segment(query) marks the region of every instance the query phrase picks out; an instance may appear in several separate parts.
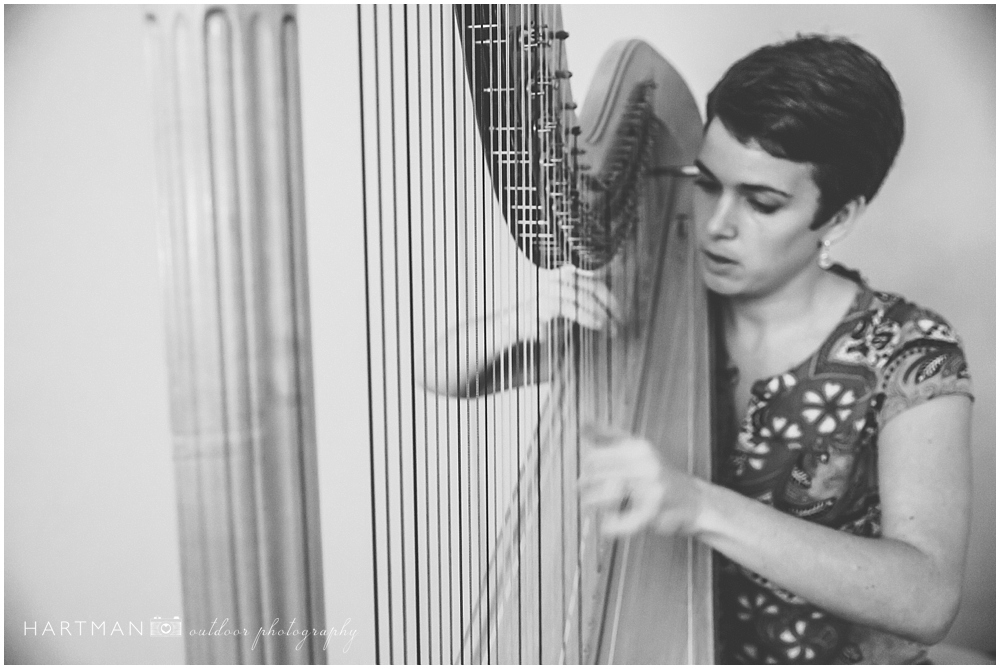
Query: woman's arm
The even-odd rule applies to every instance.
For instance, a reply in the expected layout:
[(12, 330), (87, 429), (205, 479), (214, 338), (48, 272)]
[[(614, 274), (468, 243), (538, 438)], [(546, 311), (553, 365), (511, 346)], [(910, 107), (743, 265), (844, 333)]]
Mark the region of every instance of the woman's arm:
[[(598, 447), (589, 453), (583, 491), (585, 500), (604, 510), (606, 528), (613, 533), (628, 533), (649, 525), (662, 532), (690, 534), (756, 573), (840, 617), (928, 644), (942, 640), (957, 613), (969, 526), (971, 499), (971, 474), (969, 436), (971, 401), (962, 395), (937, 398), (903, 412), (884, 427), (879, 440), (879, 472), (882, 515), (882, 538), (863, 538), (799, 519), (722, 487), (661, 466), (650, 446), (639, 440), (593, 439)], [(622, 510), (623, 492), (630, 500)]]
[[(430, 342), (426, 360), (437, 361), (436, 374), (432, 367), (421, 385), (437, 393), (463, 397), (480, 395), (548, 378), (553, 347), (549, 343), (555, 332), (561, 331), (553, 325), (558, 318), (573, 321), (588, 329), (601, 330), (609, 326), (614, 328), (621, 318), (615, 299), (599, 275), (567, 266), (559, 270), (542, 272), (538, 292), (531, 291), (514, 306), (502, 308), (477, 320), (458, 323), (435, 341)], [(478, 340), (478, 345), (466, 345), (473, 332), (488, 333)]]

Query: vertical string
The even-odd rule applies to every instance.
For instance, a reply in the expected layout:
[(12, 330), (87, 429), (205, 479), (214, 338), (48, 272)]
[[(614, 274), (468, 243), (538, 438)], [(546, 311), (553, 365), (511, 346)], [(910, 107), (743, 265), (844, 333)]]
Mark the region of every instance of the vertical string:
[[(498, 367), (494, 365), (491, 370), (491, 395), (490, 400), (492, 412), (492, 492), (487, 482), (487, 532), (488, 542), (492, 538), (492, 550), (487, 543), (489, 562), (497, 560), (499, 555), (497, 519), (497, 498), (499, 475), (497, 464), (498, 437), (497, 394), (501, 389), (498, 385), (499, 375)], [(496, 273), (496, 209), (493, 203), (490, 175), (486, 177), (482, 185), (484, 202), (484, 207), (489, 206), (489, 270), (487, 274), (492, 280), (489, 293), (490, 299), (489, 311), (493, 315), (489, 332), (490, 337), (488, 341), (490, 349), (495, 351), (497, 338), (496, 325), (498, 316), (496, 298), (497, 288)], [(499, 660), (493, 654), (493, 641), (498, 638), (498, 616), (493, 615), (497, 593), (493, 583), (495, 570), (491, 570), (487, 564), (487, 610), (491, 613), (487, 622), (487, 665)], [(488, 84), (497, 86), (498, 78), (493, 75), (496, 70), (493, 64), (499, 58), (497, 54), (502, 52), (502, 48), (493, 51), (493, 58), (489, 61), (487, 70)], [(489, 16), (477, 19), (477, 23), (492, 24), (494, 17), (492, 8), (488, 8)], [(496, 16), (496, 39), (505, 38), (499, 27), (499, 14)], [(496, 125), (498, 117), (491, 109), (490, 118)], [(494, 135), (493, 147), (500, 143), (499, 135)]]
[(399, 220), (398, 167), (396, 100), (397, 96), (394, 21), (394, 8), (390, 5), (388, 22), (391, 143), (393, 234), (393, 269), (396, 363), (396, 391), (397, 409), (399, 414), (397, 458), (400, 479), (399, 502), (401, 591), (403, 640), (403, 662), (408, 664), (409, 650), (409, 635), (407, 589), (406, 518), (404, 486), (405, 466), (403, 456), (404, 448), (402, 422), (403, 417), (402, 374), (401, 329), (399, 247)]
[[(512, 647), (512, 622), (515, 618), (512, 581), (515, 563), (512, 550), (513, 540), (510, 530), (513, 520), (511, 515), (513, 447), (516, 443), (514, 419), (515, 411), (512, 403), (517, 396), (511, 392), (504, 392), (502, 404), (503, 448), (501, 455), (500, 523), (499, 536), (503, 538), (502, 557), (510, 561), (510, 565), (502, 564), (497, 572), (500, 603), (497, 610), (505, 613), (503, 649), (508, 652), (497, 659), (502, 663), (513, 663), (510, 653)], [(500, 324), (503, 341), (513, 342), (517, 302), (516, 292), (512, 288), (513, 272), (512, 246), (508, 236), (503, 236), (500, 276), (503, 280), (503, 303), (505, 307), (505, 317)], [(497, 70), (500, 83), (494, 117), (503, 119), (502, 127), (511, 127), (511, 95), (510, 50), (500, 50)], [(501, 367), (501, 387), (508, 391), (513, 385), (512, 372), (515, 349), (511, 346), (505, 353)], [(514, 165), (500, 154), (497, 160), (503, 186), (518, 182)], [(498, 31), (510, 37), (508, 5), (500, 5), (495, 13)], [(503, 194), (497, 194), (500, 205), (501, 227), (509, 234), (511, 212), (503, 207)], [(510, 140), (498, 144), (505, 149)]]
[(379, 570), (378, 565), (378, 543), (376, 513), (375, 453), (372, 362), (370, 272), (369, 265), (368, 208), (367, 141), (365, 123), (365, 78), (363, 48), (363, 36), (361, 7), (359, 4), (356, 9), (358, 48), (360, 117), (363, 241), (364, 255), (365, 287), (366, 357), (368, 382), (369, 434), (370, 489), (373, 560), (372, 570), (373, 578), (374, 606), (375, 664), (381, 664), (380, 646)]
[[(476, 303), (478, 292), (475, 287), (475, 273), (470, 274), (469, 254), (470, 250), (469, 232), (472, 236), (471, 247), (474, 254), (478, 238), (478, 228), (474, 198), (472, 199), (473, 207), (470, 218), (468, 184), (470, 163), (467, 124), (467, 102), (465, 68), (458, 65), (462, 60), (456, 59), (456, 77), (459, 83), (458, 92), (461, 97), (462, 189), (463, 209), (465, 233), (462, 237), (463, 248), (465, 297), (465, 322), (471, 326), (465, 342), (465, 367), (467, 374), (471, 374), (471, 351), (478, 347), (479, 327)], [(469, 610), (468, 629), (474, 630), (473, 607), (476, 590), (475, 568), (479, 537), (474, 537), (473, 526), (474, 519), (478, 520), (478, 502), (473, 506), (473, 457), (476, 461), (476, 485), (478, 489), (479, 439), (473, 437), (473, 415), (477, 418), (476, 425), (478, 438), (479, 375), (475, 375), (474, 386), (470, 390), (470, 399), (466, 403), (466, 442), (468, 451), (466, 462), (466, 492), (468, 552), (468, 588)], [(462, 19), (456, 24), (459, 30), (464, 23), (464, 5), (459, 5), (457, 9)], [(471, 654), (475, 637), (470, 633), (470, 662), (475, 661)], [(470, 316), (470, 291), (474, 297)], [(460, 35), (456, 34), (455, 41), (461, 47)], [(475, 257), (473, 257), (473, 271), (475, 267)], [(474, 171), (475, 162), (471, 160)]]
[[(376, 118), (380, 121), (376, 124), (377, 179), (379, 232), (378, 236), (379, 254), (379, 304), (382, 363), (381, 367), (384, 373), (387, 366), (387, 344), (385, 311), (385, 242), (384, 238), (385, 218), (384, 206), (381, 116), (382, 105), (381, 98), (381, 90), (380, 61), (378, 45), (378, 7), (373, 7), (374, 55), (375, 95)], [(390, 663), (394, 662), (394, 647), (395, 643), (394, 626), (393, 588), (392, 567), (393, 559), (390, 485), (388, 464), (390, 460), (389, 452), (388, 399), (387, 375), (383, 373), (382, 390), (383, 422), (383, 454), (386, 465), (385, 477), (386, 552), (388, 603), (389, 647)]]
[[(562, 606), (569, 619), (564, 621), (564, 647), (570, 642), (574, 631), (572, 623), (575, 617), (576, 655), (568, 661), (578, 663), (584, 662), (582, 651), (582, 608), (583, 604), (581, 548), (582, 538), (580, 529), (578, 481), (580, 476), (580, 417), (578, 353), (573, 345), (571, 333), (568, 328), (563, 331), (562, 349), (567, 373), (567, 384), (572, 383), (570, 403), (573, 410), (567, 428), (572, 436), (572, 442), (564, 441), (563, 452), (572, 453), (569, 464), (571, 477), (562, 485), (565, 496), (567, 483), (569, 487), (571, 555), (571, 582), (567, 582), (565, 574), (566, 559), (564, 558), (563, 588), (570, 591), (570, 600)], [(576, 154), (571, 152), (575, 147), (571, 141), (572, 126), (563, 129), (564, 152), (563, 168), (567, 184), (567, 216), (579, 226), (582, 222), (582, 213), (579, 204), (580, 178), (575, 166)], [(560, 63), (565, 59), (565, 37), (557, 37)], [(575, 108), (568, 96), (563, 99), (561, 113)], [(563, 503), (563, 523), (566, 524), (566, 499)], [(567, 466), (564, 462), (562, 469), (565, 473)], [(569, 611), (575, 602), (575, 611)], [(557, 28), (562, 29), (561, 21)]]
[[(496, 663), (504, 661), (500, 654), (501, 642), (501, 620), (500, 609), (504, 604), (504, 589), (501, 582), (503, 552), (506, 548), (500, 544), (502, 533), (499, 504), (505, 497), (505, 477), (498, 451), (502, 448), (505, 456), (508, 442), (502, 429), (507, 426), (506, 398), (500, 401), (500, 417), (496, 415), (497, 400), (494, 398), (494, 429), (500, 436), (494, 439), (493, 463), (494, 467), (494, 546), (496, 567), (494, 573), (495, 584), (493, 594), (497, 602), (494, 629), (497, 646)], [(505, 88), (507, 79), (505, 75), (507, 48), (492, 50), (490, 85), (501, 90), (498, 95), (490, 96), (491, 111), (490, 116), (499, 127), (506, 129), (509, 125), (499, 112), (499, 102), (506, 94)], [(496, 236), (505, 234), (503, 221), (497, 223), (497, 208), (490, 188), (491, 216), (493, 223), (493, 250), (491, 273), (494, 278), (494, 294), (493, 310), (497, 314), (496, 299), (498, 290), (506, 291), (506, 281), (497, 282)], [(502, 7), (498, 5), (487, 8), (484, 23), (496, 25), (496, 38), (509, 39)], [(510, 358), (505, 355), (494, 369), (494, 387), (501, 391), (507, 387), (504, 360)], [(493, 149), (505, 148), (510, 136), (509, 129), (497, 134)], [(494, 349), (499, 327), (506, 328), (498, 314), (493, 323)], [(492, 178), (504, 184), (510, 184), (509, 176), (502, 173)], [(505, 296), (501, 293), (501, 305)], [(505, 113), (508, 105), (504, 105)]]
[[(477, 373), (476, 403), (477, 411), (477, 463), (476, 470), (477, 492), (477, 576), (475, 580), (477, 597), (476, 607), (477, 611), (476, 629), (479, 652), (474, 661), (482, 664), (483, 650), (484, 622), (488, 624), (489, 602), (488, 584), (483, 583), (488, 574), (489, 508), (488, 490), (489, 484), (487, 461), (490, 445), (488, 400), (482, 395), (489, 390), (482, 373)], [(482, 328), (477, 326), (477, 359), (481, 351), (484, 364), (488, 364), (486, 320), (488, 316), (487, 301), (486, 242), (488, 230), (485, 199), (482, 192), (482, 177), (488, 176), (486, 169), (481, 176), (477, 167), (481, 164), (477, 148), (483, 144), (475, 141), (478, 116), (483, 112), (475, 106), (472, 111), (472, 126), (466, 125), (467, 132), (472, 132), (472, 177), (473, 229), (482, 233), (482, 269), (479, 264), (480, 252), (478, 241), (474, 246), (474, 265), (473, 269), (477, 323), (482, 323)], [(477, 105), (478, 97), (473, 93), (481, 87), (478, 59), (474, 57), (474, 50), (464, 48), (464, 54), (473, 54), (470, 64), (470, 91), (473, 95), (473, 104)], [(463, 20), (460, 25), (467, 26), (476, 24), (475, 10), (471, 7), (463, 7)], [(481, 268), (483, 285), (481, 306), (477, 282), (480, 276)], [(485, 618), (482, 599), (484, 584), (486, 588), (486, 614)], [(468, 33), (462, 34), (464, 46), (467, 40), (474, 39), (473, 34)], [(488, 635), (487, 631), (487, 654), (488, 658)]]
[[(575, 340), (567, 327), (564, 345), (568, 349), (572, 346), (572, 351), (568, 351), (567, 358), (573, 362), (575, 371), (573, 378), (573, 400), (575, 423), (573, 427), (574, 480), (575, 538), (576, 555), (573, 588), (576, 599), (576, 614), (577, 662), (584, 662), (583, 636), (584, 602), (583, 580), (585, 535), (578, 488), (575, 484), (581, 477), (581, 417), (584, 412), (581, 382), (586, 376), (586, 363), (589, 357), (582, 341)], [(573, 167), (571, 176), (574, 180), (571, 204), (573, 205), (572, 215), (577, 219), (577, 225), (582, 226), (586, 214), (580, 197), (582, 176), (578, 159), (579, 153), (570, 153)], [(572, 126), (564, 136), (575, 152), (578, 148), (579, 130)], [(578, 301), (578, 290), (574, 284), (574, 302)]]
[[(497, 554), (497, 543), (492, 533), (496, 531), (496, 500), (497, 478), (496, 459), (497, 443), (496, 412), (497, 374), (496, 367), (491, 365), (490, 394), (486, 408), (487, 423), (485, 429), (487, 436), (486, 461), (484, 466), (486, 494), (485, 522), (486, 526), (486, 563), (485, 567), (486, 607), (487, 612), (485, 633), (486, 663), (492, 663), (492, 641), (495, 635), (495, 618), (492, 614), (494, 593), (490, 565)], [(488, 190), (492, 175), (485, 170), (479, 185), (483, 206), (485, 230), (483, 237), (484, 277), (484, 312), (491, 315), (489, 328), (484, 333), (484, 360), (487, 360), (488, 352), (496, 348), (495, 252), (495, 210)], [(492, 61), (489, 61), (485, 73), (475, 70), (484, 85), (494, 84)], [(489, 17), (483, 17), (480, 9), (473, 6), (472, 24), (477, 25), (493, 23)], [(472, 29), (467, 37), (471, 42), (470, 52), (474, 54), (477, 29)], [(490, 146), (496, 146), (499, 138), (491, 126)], [(481, 113), (487, 113), (495, 127), (497, 116), (485, 110), (477, 110)], [(492, 491), (490, 472), (490, 458), (492, 454)], [(491, 158), (485, 155), (486, 145), (484, 145), (484, 164)], [(479, 66), (478, 58), (473, 58), (474, 68)], [(495, 36), (498, 41), (502, 36), (497, 29)], [(492, 409), (492, 422), (489, 416)], [(496, 49), (490, 53), (496, 54)]]
[[(517, 562), (518, 592), (518, 664), (523, 663), (523, 576), (522, 537), (523, 519), (520, 477), (522, 463), (521, 440), (521, 390), (515, 396), (516, 422), (516, 468), (514, 472), (514, 482), (517, 492), (517, 524), (516, 528), (517, 544), (516, 558)], [(521, 361), (527, 361), (528, 355), (521, 338), (520, 308), (516, 311), (515, 328), (516, 340), (524, 352)], [(525, 75), (523, 53), (522, 51), (519, 60), (519, 88), (522, 92), (522, 101), (527, 82)], [(523, 156), (523, 160), (519, 165), (521, 169), (521, 184), (530, 184), (528, 169), (530, 156)], [(522, 293), (518, 259), (515, 255), (514, 274), (516, 295), (519, 300)], [(530, 131), (530, 114), (528, 106), (522, 102), (521, 111), (521, 121), (526, 127), (526, 131)], [(519, 19), (523, 18), (525, 6), (521, 5), (519, 9)], [(521, 233), (523, 228), (519, 227), (517, 233)]]
[[(540, 384), (546, 382), (541, 377), (540, 370), (535, 370), (539, 385), (535, 393), (535, 432), (534, 443), (536, 463), (534, 475), (535, 479), (536, 500), (534, 512), (537, 518), (536, 552), (537, 560), (537, 630), (538, 664), (542, 663), (543, 632), (542, 597), (543, 574), (542, 569), (542, 476), (543, 456), (541, 436), (542, 427), (541, 412), (541, 395)], [(535, 290), (535, 330), (541, 338), (540, 297), (540, 267), (536, 262), (534, 266)], [(542, 17), (539, 13), (539, 7), (534, 7), (532, 21), (528, 25), (530, 40), (534, 41), (533, 33), (542, 29)], [(545, 99), (549, 91), (545, 91), (539, 113), (538, 124), (547, 123), (545, 113), (550, 101)], [(543, 135), (543, 149), (537, 159), (540, 163), (548, 158), (549, 138)], [(542, 183), (545, 188), (549, 189), (548, 166), (541, 165), (539, 170), (542, 176)], [(538, 63), (539, 70), (544, 71), (546, 59), (539, 48), (536, 53), (535, 59)], [(549, 220), (552, 216), (552, 205), (550, 197), (541, 215)]]
[[(421, 341), (423, 345), (422, 366), (422, 378), (426, 387), (428, 375), (426, 350), (428, 339), (427, 335), (426, 238), (424, 187), (424, 153), (423, 149), (424, 131), (423, 98), (423, 81), (422, 70), (424, 54), (420, 16), (420, 5), (414, 7), (415, 19), (416, 49), (417, 56), (416, 63), (418, 170), (418, 195), (420, 250)], [(427, 599), (426, 604), (427, 653), (428, 661), (433, 661), (432, 627), (432, 617), (430, 539), (430, 450), (428, 404), (425, 393), (423, 404), (424, 495), (424, 509), (428, 518), (424, 534)], [(416, 453), (416, 439), (413, 451)]]
[[(525, 646), (524, 654), (530, 657), (531, 635), (530, 571), (525, 564), (525, 555), (529, 549), (527, 531), (531, 524), (530, 491), (521, 489), (525, 481), (524, 470), (530, 460), (532, 434), (526, 444), (524, 438), (524, 426), (530, 419), (526, 412), (528, 408), (525, 401), (530, 397), (530, 385), (534, 380), (532, 360), (528, 335), (530, 331), (529, 318), (534, 319), (532, 314), (526, 312), (521, 315), (523, 320), (518, 340), (523, 353), (521, 357), (524, 373), (518, 405), (519, 428), (517, 483), (520, 494), (519, 514), (521, 523), (519, 530), (520, 547), (519, 552), (522, 621)], [(528, 297), (527, 281), (529, 277), (528, 271), (521, 272), (518, 265), (518, 295)], [(530, 73), (530, 60), (522, 46), (520, 50), (522, 65), (522, 72)], [(524, 157), (523, 168), (527, 175), (531, 175), (532, 157), (529, 155)], [(518, 28), (523, 40), (525, 13), (521, 13)], [(525, 122), (530, 125), (533, 121), (529, 113), (525, 113)], [(518, 234), (524, 234), (523, 226)]]
[[(559, 440), (559, 482), (560, 568), (559, 573), (560, 595), (560, 616), (559, 635), (560, 661), (566, 662), (568, 623), (567, 615), (566, 568), (567, 537), (566, 530), (566, 452), (571, 445), (567, 443), (565, 427), (565, 387), (574, 362), (573, 357), (565, 355), (570, 352), (568, 343), (564, 340), (557, 354), (559, 361)], [(553, 135), (554, 141), (559, 142), (556, 153), (558, 159), (557, 178), (561, 191), (561, 211), (558, 218), (571, 225), (574, 183), (567, 169), (567, 159), (570, 155), (568, 150), (567, 135), (568, 129), (563, 126), (562, 119), (570, 96), (568, 87), (566, 91), (560, 93), (552, 110), (555, 115), (553, 121), (559, 123), (555, 130), (562, 131), (560, 136)], [(553, 62), (560, 68), (565, 61), (563, 51), (564, 43), (557, 33), (561, 28), (561, 14), (553, 8), (546, 38), (552, 46)], [(563, 253), (566, 258), (570, 257), (572, 241), (569, 234), (564, 234)], [(561, 339), (567, 337), (566, 328), (560, 328), (559, 334)], [(562, 299), (562, 285), (560, 281), (558, 299)], [(575, 488), (575, 480), (568, 483)]]
[[(505, 391), (501, 397), (501, 416), (500, 420), (502, 448), (499, 453), (498, 528), (498, 539), (502, 541), (497, 571), (498, 609), (498, 634), (498, 663), (511, 663), (511, 621), (513, 617), (512, 604), (511, 571), (513, 567), (510, 531), (511, 467), (513, 436), (513, 420), (512, 393), (508, 392), (512, 385), (511, 373), (514, 348), (507, 348), (499, 369), (500, 385)], [(513, 330), (513, 311), (516, 307), (511, 288), (512, 280), (510, 222), (509, 209), (503, 208), (503, 195), (497, 190), (497, 200), (499, 220), (497, 233), (502, 241), (497, 276), (501, 278), (501, 301), (505, 314), (498, 324), (502, 341), (510, 343)], [(493, 117), (501, 120), (501, 127), (510, 127), (509, 64), (509, 50), (500, 50), (493, 53), (499, 58), (495, 65), (496, 79), (499, 89), (493, 99)], [(506, 5), (499, 5), (490, 11), (491, 21), (496, 20), (498, 34), (509, 35)], [(495, 163), (500, 171), (500, 182), (504, 187), (517, 182), (510, 163), (504, 162), (502, 157), (496, 157)], [(509, 139), (502, 142), (498, 141), (496, 150), (506, 149)]]
[[(581, 466), (582, 444), (580, 436), (583, 416), (589, 416), (588, 421), (597, 418), (590, 413), (589, 391), (593, 386), (591, 379), (591, 365), (593, 358), (590, 333), (576, 329), (576, 338), (578, 365), (579, 369), (576, 380), (576, 442), (575, 446), (576, 462), (576, 473), (578, 481), (582, 473)], [(577, 493), (576, 498), (578, 543), (577, 580), (575, 585), (578, 599), (578, 638), (580, 661), (584, 661), (584, 611), (584, 582), (587, 553), (587, 538), (597, 530), (592, 526), (593, 516), (585, 517)], [(581, 226), (590, 213), (581, 200), (579, 213)], [(581, 134), (579, 126), (571, 129), (574, 139), (574, 147), (579, 149), (578, 144)], [(579, 293), (578, 286), (574, 284), (574, 299), (579, 304)], [(582, 174), (578, 166), (577, 178), (582, 182)]]
[[(441, 469), (441, 452), (440, 370), (439, 347), (440, 341), (438, 305), (438, 246), (437, 205), (437, 155), (435, 109), (434, 48), (433, 11), (430, 7), (428, 12), (429, 58), (429, 141), (431, 149), (430, 154), (432, 265), (434, 355), (435, 393), (435, 414), (436, 520), (438, 632), (438, 662), (443, 663), (444, 634), (443, 603), (442, 593), (444, 589), (443, 566), (442, 516), (441, 493), (442, 484)], [(446, 384), (450, 381), (445, 371)]]
[[(458, 37), (455, 33), (457, 18), (453, 11), (451, 18), (453, 33), (452, 67), (454, 102), (456, 111), (459, 105), (458, 96), (462, 97), (462, 115), (456, 113), (454, 127), (456, 155), (456, 194), (461, 193), (461, 218), (456, 216), (456, 277), (461, 273), (461, 282), (456, 278), (458, 307), (462, 312), (462, 318), (464, 339), (461, 353), (465, 362), (460, 365), (467, 378), (466, 400), (464, 404), (465, 426), (465, 485), (459, 488), (459, 513), (465, 512), (464, 524), (460, 524), (460, 541), (463, 536), (468, 543), (461, 554), (463, 568), (468, 563), (467, 577), (462, 581), (462, 593), (471, 599), (471, 494), (471, 481), (468, 474), (474, 449), (471, 437), (471, 406), (474, 400), (475, 387), (469, 363), (469, 345), (475, 334), (475, 322), (470, 319), (469, 300), (469, 286), (468, 239), (470, 224), (466, 185), (468, 167), (463, 123), (459, 123), (460, 118), (464, 119), (464, 103), (458, 65), (455, 55), (455, 48)], [(466, 645), (466, 630), (472, 623), (467, 616), (459, 631), (462, 636), (462, 643)], [(460, 255), (457, 248), (460, 240), (462, 249)], [(461, 14), (462, 5), (455, 8)], [(458, 155), (462, 157), (461, 166), (458, 161)], [(459, 459), (464, 454), (460, 450)], [(463, 652), (462, 663), (466, 659)], [(462, 187), (458, 188), (460, 178)], [(456, 210), (459, 205), (456, 199)]]
[[(558, 628), (560, 635), (565, 628), (565, 560), (562, 553), (565, 549), (564, 453), (565, 449), (563, 426), (563, 383), (565, 373), (557, 343), (550, 337), (549, 354), (550, 364), (556, 372), (552, 374), (552, 388), (550, 399), (554, 418), (552, 446), (558, 450), (557, 457), (559, 468), (558, 484), (559, 516), (559, 586), (561, 623)], [(568, 181), (564, 168), (564, 157), (565, 139), (555, 133), (561, 130), (562, 102), (567, 96), (561, 91), (553, 95), (548, 106), (552, 125), (550, 159), (556, 162), (553, 169), (555, 186), (560, 195), (557, 206), (558, 211), (552, 212), (553, 222), (559, 227), (567, 213), (566, 208), (569, 202)], [(553, 41), (556, 30), (556, 11), (553, 7), (549, 12), (542, 38), (549, 49), (549, 57), (556, 67), (561, 66), (561, 42)], [(568, 258), (569, 236), (564, 234), (561, 252), (564, 258)], [(565, 640), (558, 638), (553, 639), (561, 650), (561, 660), (565, 661)], [(560, 281), (555, 298), (561, 302), (562, 285)], [(563, 327), (555, 332), (561, 336)]]
[(418, 452), (416, 402), (416, 358), (414, 328), (415, 321), (414, 304), (415, 298), (413, 271), (414, 258), (413, 249), (413, 234), (414, 228), (412, 190), (412, 147), (410, 102), (409, 13), (408, 8), (405, 4), (402, 8), (403, 14), (403, 46), (405, 134), (406, 166), (406, 193), (408, 253), (407, 269), (408, 273), (410, 341), (410, 385), (412, 472), (413, 531), (415, 642), (416, 662), (421, 663), (421, 623), (419, 529), (418, 465)]
[[(459, 272), (461, 264), (459, 245), (459, 204), (458, 181), (458, 140), (457, 87), (455, 41), (453, 34), (451, 41), (451, 80), (452, 162), (454, 229), (454, 249), (455, 313), (460, 323), (460, 304), (461, 286)], [(464, 519), (462, 496), (463, 489), (462, 478), (462, 457), (463, 453), (462, 434), (462, 417), (460, 408), (456, 413), (457, 496), (458, 516), (458, 555), (459, 623), (458, 628), (460, 661), (464, 662), (465, 654), (464, 630), (465, 626), (465, 552), (463, 539)], [(460, 343), (456, 343), (455, 352), (455, 363), (461, 379), (463, 370), (461, 363), (462, 352)], [(459, 328), (459, 336), (469, 336)]]
[[(442, 198), (442, 222), (444, 246), (442, 250), (444, 254), (443, 283), (444, 322), (450, 325), (449, 310), (450, 295), (449, 290), (447, 252), (448, 224), (447, 185), (447, 133), (445, 85), (445, 58), (444, 49), (445, 37), (443, 8), (439, 6), (439, 30), (440, 46), (439, 53), (441, 116)], [(445, 446), (446, 452), (447, 506), (446, 510), (448, 542), (448, 616), (449, 657), (454, 659), (454, 563), (452, 514), (452, 483), (451, 448), (452, 423), (451, 416), (451, 401), (445, 401), (446, 429)], [(450, 384), (452, 379), (451, 364), (450, 338), (446, 334), (445, 339), (445, 358), (446, 378)], [(456, 380), (460, 372), (455, 370)]]

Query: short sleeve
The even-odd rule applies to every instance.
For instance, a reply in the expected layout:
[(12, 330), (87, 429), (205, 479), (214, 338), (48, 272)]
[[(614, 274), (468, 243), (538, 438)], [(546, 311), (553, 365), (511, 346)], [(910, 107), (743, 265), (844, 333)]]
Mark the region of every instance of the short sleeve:
[(906, 410), (937, 397), (949, 395), (962, 395), (974, 399), (972, 384), (960, 338), (945, 320), (933, 312), (907, 304), (907, 308), (900, 322), (899, 337), (893, 352), (887, 359), (880, 376), (879, 388), (884, 397), (879, 414), (879, 424), (883, 425)]

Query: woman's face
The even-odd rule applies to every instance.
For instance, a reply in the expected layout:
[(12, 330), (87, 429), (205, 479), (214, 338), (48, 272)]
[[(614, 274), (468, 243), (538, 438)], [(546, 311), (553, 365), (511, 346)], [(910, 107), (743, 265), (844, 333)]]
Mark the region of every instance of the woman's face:
[(825, 229), (809, 230), (818, 209), (820, 192), (814, 181), (812, 165), (773, 157), (754, 142), (744, 145), (731, 135), (717, 118), (707, 128), (697, 164), (702, 173), (695, 181), (694, 212), (698, 230), (704, 280), (710, 290), (731, 297), (760, 297), (774, 293), (804, 272), (818, 270), (815, 260), (819, 243)]

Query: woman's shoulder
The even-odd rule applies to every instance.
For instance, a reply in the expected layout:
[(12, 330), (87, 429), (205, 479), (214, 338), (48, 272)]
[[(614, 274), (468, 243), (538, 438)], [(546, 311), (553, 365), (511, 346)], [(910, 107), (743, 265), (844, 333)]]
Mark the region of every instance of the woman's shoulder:
[(908, 299), (900, 294), (871, 287), (865, 278), (856, 270), (835, 265), (834, 272), (856, 283), (860, 290), (849, 318), (858, 329), (866, 323), (881, 331), (883, 343), (897, 346), (913, 340), (928, 339), (961, 346), (961, 339), (948, 320), (937, 312)]
[(838, 268), (840, 274), (857, 282), (860, 288), (854, 309), (840, 329), (830, 349), (830, 361), (862, 372), (872, 383), (871, 389), (877, 404), (880, 424), (884, 424), (907, 409), (939, 396), (957, 394), (973, 397), (972, 384), (961, 340), (954, 328), (942, 315), (896, 293), (873, 288), (855, 271)]
[(879, 417), (882, 424), (911, 407), (939, 396), (955, 394), (973, 396), (971, 379), (960, 336), (949, 322), (939, 313), (895, 293), (872, 289), (866, 310), (867, 333), (874, 346), (881, 350), (877, 360), (879, 393), (884, 397)]
[(880, 321), (892, 324), (899, 334), (897, 344), (904, 344), (911, 341), (926, 340), (961, 346), (961, 338), (948, 320), (938, 312), (907, 299), (901, 295), (885, 291), (872, 290), (872, 299), (868, 310), (878, 317)]

